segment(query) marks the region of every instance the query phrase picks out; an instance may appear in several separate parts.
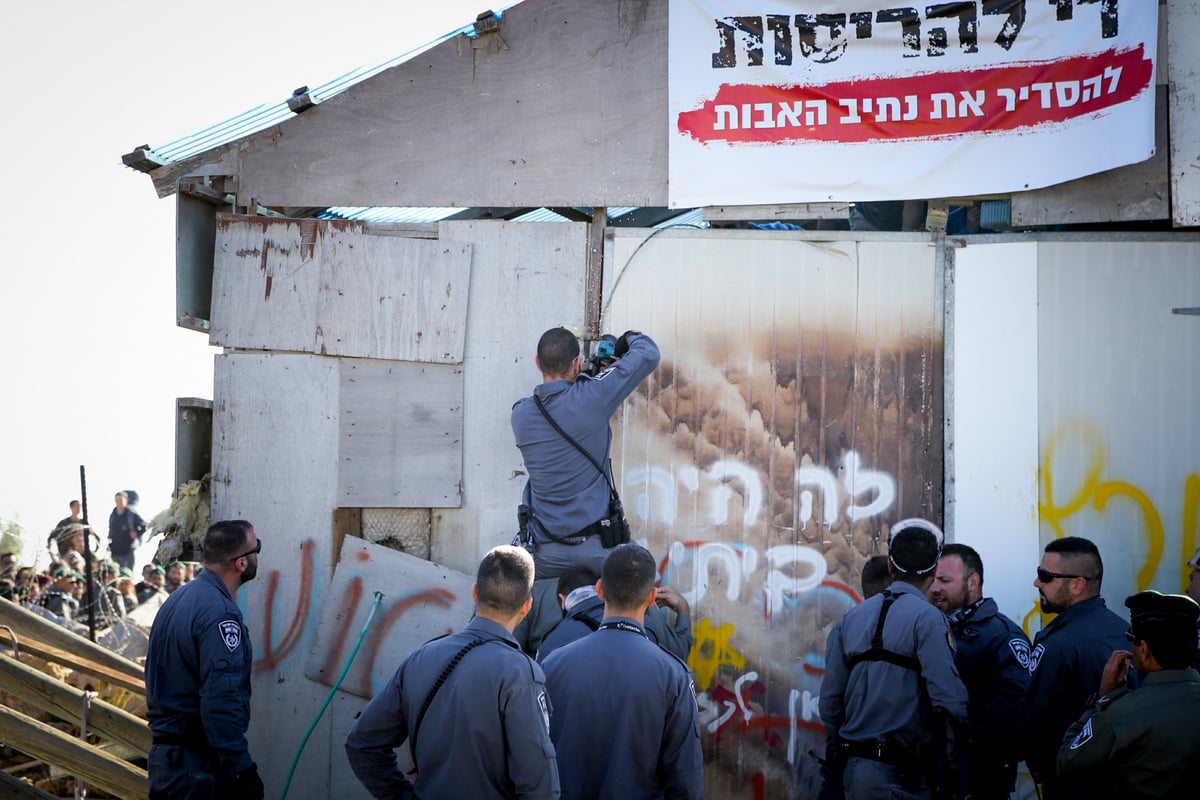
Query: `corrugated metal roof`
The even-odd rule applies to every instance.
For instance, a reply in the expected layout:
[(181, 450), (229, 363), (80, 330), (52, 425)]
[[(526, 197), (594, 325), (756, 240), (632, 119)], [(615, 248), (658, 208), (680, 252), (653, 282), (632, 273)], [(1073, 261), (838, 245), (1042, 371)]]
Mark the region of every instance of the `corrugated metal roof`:
[[(317, 216), (321, 219), (343, 219), (379, 223), (429, 223), (436, 222), (467, 210), (460, 207), (330, 207)], [(701, 209), (693, 209), (654, 225), (655, 228), (683, 227), (707, 228)], [(539, 208), (514, 217), (511, 221), (524, 222), (562, 222), (569, 221), (566, 217), (548, 208)], [(609, 220), (614, 219), (636, 210), (638, 207), (613, 207), (608, 210)]]
[[(197, 132), (151, 147), (150, 152), (155, 160), (164, 164), (181, 161), (283, 122), (295, 116), (288, 104), (289, 96), (278, 102), (263, 104)], [(463, 34), (474, 37), (473, 21), (432, 41), (412, 49), (381, 64), (354, 69), (319, 86), (310, 89), (308, 93), (314, 103), (318, 104), (385, 70), (405, 62), (453, 37)], [(501, 16), (504, 11), (496, 11), (497, 16)]]

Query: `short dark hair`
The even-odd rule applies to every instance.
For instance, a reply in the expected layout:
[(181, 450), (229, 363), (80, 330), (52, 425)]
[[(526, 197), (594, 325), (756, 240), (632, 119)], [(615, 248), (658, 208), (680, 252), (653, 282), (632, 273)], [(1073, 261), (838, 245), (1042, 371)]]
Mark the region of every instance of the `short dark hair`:
[(650, 551), (638, 544), (628, 543), (614, 548), (607, 557), (602, 567), (601, 578), (605, 602), (617, 610), (631, 610), (638, 607), (645, 601), (654, 585), (657, 575), (657, 565)]
[(929, 576), (936, 566), (940, 551), (938, 537), (925, 527), (907, 526), (892, 536), (889, 548), (889, 557), (895, 570), (894, 578), (908, 583), (919, 583)]
[(1147, 644), (1155, 658), (1164, 669), (1183, 669), (1189, 667), (1196, 653), (1198, 640), (1196, 624), (1192, 621), (1182, 618), (1157, 618), (1140, 621), (1136, 628), (1135, 637)]
[(566, 374), (574, 360), (580, 355), (580, 346), (577, 338), (573, 333), (562, 327), (558, 327), (546, 331), (540, 338), (537, 349), (537, 357), (542, 373), (550, 375), (562, 375)]
[(1087, 581), (1090, 588), (1094, 584), (1098, 593), (1103, 579), (1103, 563), (1097, 546), (1090, 539), (1074, 536), (1068, 536), (1050, 541), (1044, 549), (1044, 553), (1056, 553), (1067, 560), (1071, 570), (1080, 573)]
[(532, 557), (524, 548), (507, 545), (501, 545), (490, 550), (481, 561), (476, 575), (476, 603), (482, 608), (495, 615), (510, 616), (516, 614), (531, 595), (535, 569)]
[(586, 565), (573, 565), (563, 570), (558, 579), (556, 590), (559, 595), (566, 596), (576, 589), (586, 586), (593, 586), (599, 577), (595, 571)]
[(950, 543), (943, 547), (941, 557), (954, 556), (959, 557), (966, 568), (966, 573), (963, 577), (969, 577), (970, 573), (979, 574), (981, 586), (984, 579), (984, 567), (980, 556), (976, 550), (968, 545), (957, 543)]
[(861, 582), (864, 599), (871, 597), (883, 591), (894, 582), (888, 568), (888, 555), (874, 555), (864, 563), (861, 574)]
[(253, 524), (244, 520), (223, 520), (211, 524), (206, 532), (203, 543), (203, 555), (205, 563), (214, 564), (224, 564), (243, 552), (248, 542), (249, 534), (253, 529)]

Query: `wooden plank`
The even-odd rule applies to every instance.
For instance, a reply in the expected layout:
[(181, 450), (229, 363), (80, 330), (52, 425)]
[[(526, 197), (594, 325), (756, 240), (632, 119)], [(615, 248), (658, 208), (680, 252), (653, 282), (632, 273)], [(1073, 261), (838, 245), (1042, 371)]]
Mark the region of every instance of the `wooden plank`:
[(667, 3), (659, 0), (626, 0), (617, 4), (580, 0), (527, 0), (505, 11), (500, 32), (508, 49), (474, 48), (466, 37), (447, 41), (251, 139), (242, 146), (240, 197), (253, 197), (268, 205), (483, 206), (667, 206)]
[(5, 800), (59, 800), (55, 797), (30, 784), (6, 773), (0, 772), (0, 799)]
[[(18, 637), (18, 645), (21, 651), (69, 668), (80, 674), (93, 677), (111, 685), (115, 688), (131, 692), (144, 698), (146, 691), (144, 681), (131, 678), (122, 673), (92, 662), (81, 662), (78, 655), (58, 648), (47, 645), (34, 639)], [(7, 647), (11, 644), (6, 631), (0, 629), (0, 643)]]
[(54, 728), (4, 706), (0, 706), (0, 736), (7, 745), (25, 754), (64, 768), (87, 783), (119, 797), (131, 800), (148, 797), (148, 775), (146, 771), (110, 755)]
[(35, 639), (58, 650), (71, 654), (71, 660), (63, 664), (67, 666), (75, 666), (83, 662), (83, 666), (90, 664), (104, 668), (108, 672), (123, 675), (131, 685), (141, 685), (139, 693), (144, 694), (144, 669), (138, 664), (114, 653), (14, 603), (0, 603), (0, 623), (10, 626), (16, 634), (22, 647), (26, 647), (26, 639)]
[(471, 596), (472, 576), (358, 538), (347, 538), (330, 586), (331, 601), (323, 604), (314, 643), (308, 659), (305, 677), (331, 687), (340, 675), (371, 611), (376, 591), (384, 594), (363, 645), (340, 690), (368, 699), (385, 684), (408, 655), (427, 640), (467, 625), (474, 608)]
[(1200, 0), (1167, 0), (1168, 24), (1168, 45), (1171, 64), (1169, 94), (1170, 114), (1170, 176), (1173, 225), (1180, 227), (1200, 226), (1200, 92), (1197, 88), (1200, 84)]
[(761, 221), (786, 220), (835, 219), (847, 219), (850, 208), (849, 203), (806, 203), (800, 204), (731, 206), (708, 206), (703, 209), (703, 217), (705, 221)]
[(457, 366), (360, 359), (340, 359), (340, 371), (338, 487), (341, 505), (355, 507), (404, 508), (457, 507), (462, 504), (463, 406), (463, 369)]
[(460, 363), (462, 355), (470, 277), (470, 247), (387, 234), (376, 236), (360, 222), (269, 219), (222, 214), (218, 216), (210, 342), (215, 345), (433, 363)]
[(1014, 227), (1111, 222), (1129, 222), (1167, 219), (1170, 215), (1169, 179), (1168, 166), (1169, 134), (1166, 87), (1158, 86), (1156, 90), (1155, 121), (1155, 155), (1145, 161), (1033, 191), (1012, 193), (1011, 218)]
[[(30, 667), (11, 657), (0, 657), (0, 688), (46, 712), (77, 725), (82, 725), (82, 705), (85, 692)], [(87, 726), (88, 730), (121, 743), (147, 756), (151, 743), (151, 733), (146, 721), (98, 698), (92, 698), (89, 705)]]
[(465, 508), (437, 510), (433, 518), (432, 561), (473, 574), (483, 553), (495, 545), (510, 541), (516, 529), (516, 507), (525, 483), (523, 463), (508, 421), (514, 401), (529, 394), (541, 377), (533, 363), (538, 339), (545, 330), (560, 325), (583, 326), (588, 236), (587, 223), (523, 223), (477, 220), (441, 222), (441, 241), (471, 243), (474, 262), (469, 303), (471, 321), (464, 353), (464, 402), (463, 441), (470, 444), (463, 461), (463, 496), (468, 500)]

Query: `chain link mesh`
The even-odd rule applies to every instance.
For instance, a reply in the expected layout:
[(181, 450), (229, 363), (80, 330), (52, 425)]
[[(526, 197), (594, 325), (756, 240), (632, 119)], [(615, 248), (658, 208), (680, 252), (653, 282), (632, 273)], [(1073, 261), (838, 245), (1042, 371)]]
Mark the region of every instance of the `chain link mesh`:
[(368, 541), (395, 549), (426, 560), (430, 559), (432, 514), (430, 509), (364, 508), (362, 512), (362, 537)]

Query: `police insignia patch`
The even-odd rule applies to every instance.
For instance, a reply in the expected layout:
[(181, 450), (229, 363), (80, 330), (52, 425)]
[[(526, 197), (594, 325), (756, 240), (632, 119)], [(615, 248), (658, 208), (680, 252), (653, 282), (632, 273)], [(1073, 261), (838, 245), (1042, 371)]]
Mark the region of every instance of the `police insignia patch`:
[(1039, 644), (1030, 651), (1028, 658), (1028, 669), (1030, 673), (1035, 672), (1045, 651), (1044, 645)]
[(1022, 639), (1013, 639), (1009, 641), (1009, 646), (1019, 664), (1027, 670), (1030, 670), (1030, 664), (1031, 656), (1028, 643)]
[(223, 640), (228, 650), (231, 652), (235, 651), (240, 646), (241, 638), (241, 625), (237, 622), (233, 620), (226, 620), (219, 623), (219, 629)]
[(1087, 743), (1092, 738), (1093, 734), (1092, 720), (1089, 718), (1083, 727), (1070, 745), (1070, 749), (1074, 750)]
[(546, 692), (541, 692), (538, 697), (538, 703), (540, 708), (547, 733), (549, 733), (550, 727), (550, 714), (549, 701)]

